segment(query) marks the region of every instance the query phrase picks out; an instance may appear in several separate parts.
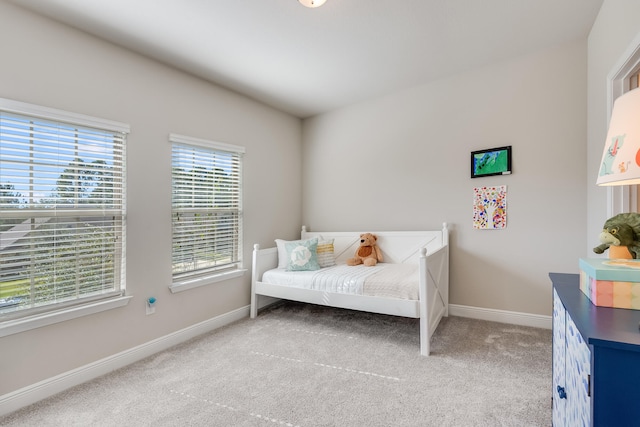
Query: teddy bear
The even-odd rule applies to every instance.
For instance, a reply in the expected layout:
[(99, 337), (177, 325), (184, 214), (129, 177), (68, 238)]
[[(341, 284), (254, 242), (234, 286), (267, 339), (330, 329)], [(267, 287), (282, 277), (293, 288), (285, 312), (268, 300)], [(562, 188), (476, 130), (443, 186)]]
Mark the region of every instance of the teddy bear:
[[(640, 242), (637, 237), (640, 236), (640, 214), (636, 213), (622, 213), (608, 219), (605, 223), (599, 237), (601, 244), (595, 247), (593, 251), (598, 254), (602, 254), (605, 250), (610, 249), (610, 258), (625, 258), (640, 259)], [(625, 257), (626, 251), (621, 251), (617, 249), (625, 249), (629, 250)]]
[(347, 265), (352, 266), (363, 264), (366, 266), (374, 266), (379, 262), (383, 262), (383, 258), (382, 253), (376, 243), (378, 237), (370, 233), (364, 233), (360, 235), (360, 244), (353, 258), (350, 258), (346, 260)]

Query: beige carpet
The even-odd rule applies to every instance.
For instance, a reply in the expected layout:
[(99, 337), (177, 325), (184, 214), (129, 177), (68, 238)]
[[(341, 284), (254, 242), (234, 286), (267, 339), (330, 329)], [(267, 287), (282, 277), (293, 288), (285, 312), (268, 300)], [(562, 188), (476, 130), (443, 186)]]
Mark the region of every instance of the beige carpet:
[(444, 318), (432, 340), (432, 357), (420, 357), (417, 320), (293, 303), (285, 303), (261, 312), (256, 320), (243, 320), (1, 418), (0, 426), (386, 426), (518, 426), (549, 426), (551, 417), (551, 331), (455, 317)]

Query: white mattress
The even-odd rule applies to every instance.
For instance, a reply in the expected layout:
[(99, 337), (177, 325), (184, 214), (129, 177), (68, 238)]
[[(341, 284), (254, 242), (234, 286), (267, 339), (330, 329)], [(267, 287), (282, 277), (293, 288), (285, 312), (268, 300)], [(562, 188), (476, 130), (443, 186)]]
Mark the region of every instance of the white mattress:
[(335, 293), (343, 293), (391, 298), (419, 300), (418, 279), (418, 264), (398, 264), (380, 263), (373, 267), (357, 266), (349, 266), (342, 264), (313, 271), (302, 271), (288, 272), (283, 268), (268, 270), (263, 274), (262, 282), (272, 284)]

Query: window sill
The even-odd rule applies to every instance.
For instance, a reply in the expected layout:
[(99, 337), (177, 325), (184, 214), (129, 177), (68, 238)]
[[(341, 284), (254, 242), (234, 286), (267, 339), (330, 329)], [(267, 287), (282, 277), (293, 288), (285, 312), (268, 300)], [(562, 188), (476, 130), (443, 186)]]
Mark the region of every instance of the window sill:
[(238, 269), (231, 271), (222, 273), (202, 278), (187, 280), (179, 282), (176, 282), (169, 286), (172, 293), (176, 293), (203, 286), (243, 276), (247, 269)]
[(132, 296), (121, 296), (111, 299), (94, 302), (60, 310), (8, 321), (0, 323), (0, 338), (6, 336), (15, 334), (42, 327), (73, 319), (93, 314), (127, 305)]

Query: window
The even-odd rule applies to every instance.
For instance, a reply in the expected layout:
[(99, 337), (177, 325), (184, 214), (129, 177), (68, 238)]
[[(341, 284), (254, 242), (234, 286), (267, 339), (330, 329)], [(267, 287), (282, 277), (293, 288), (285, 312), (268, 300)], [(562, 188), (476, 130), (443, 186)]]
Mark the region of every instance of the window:
[(182, 290), (235, 276), (241, 274), (242, 254), (242, 163), (243, 147), (207, 141), (179, 135), (171, 134), (170, 139), (172, 146), (172, 266), (173, 278), (172, 291)]
[(125, 262), (124, 251), (125, 229), (125, 141), (128, 125), (8, 100), (0, 100), (0, 320), (8, 320), (123, 295), (125, 284)]
[(632, 90), (637, 89), (640, 85), (640, 72), (635, 72), (629, 79), (629, 89)]

